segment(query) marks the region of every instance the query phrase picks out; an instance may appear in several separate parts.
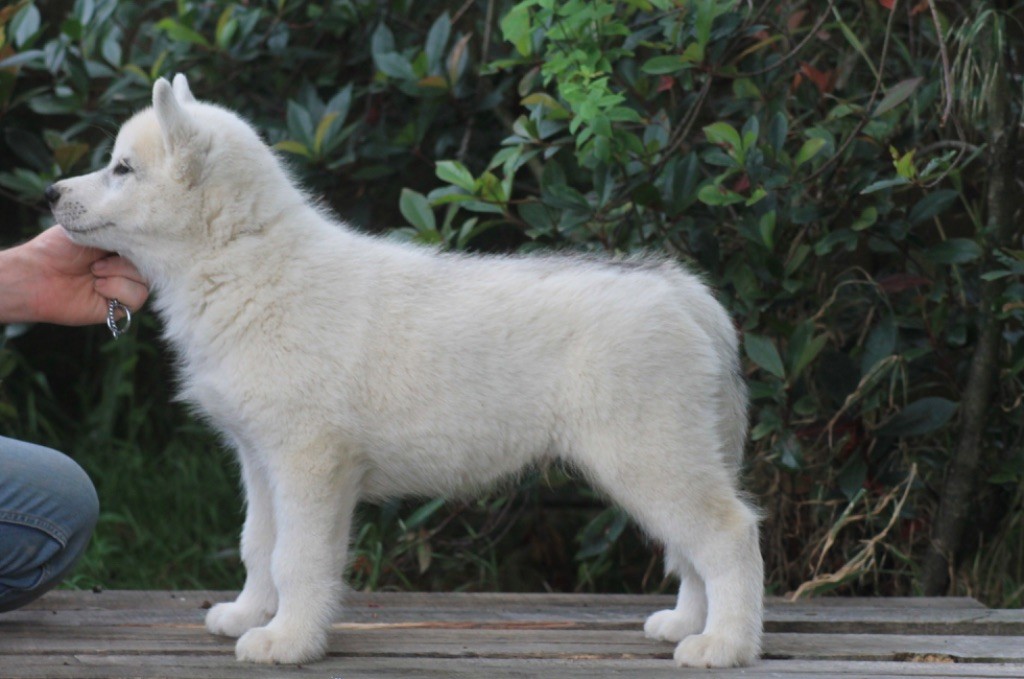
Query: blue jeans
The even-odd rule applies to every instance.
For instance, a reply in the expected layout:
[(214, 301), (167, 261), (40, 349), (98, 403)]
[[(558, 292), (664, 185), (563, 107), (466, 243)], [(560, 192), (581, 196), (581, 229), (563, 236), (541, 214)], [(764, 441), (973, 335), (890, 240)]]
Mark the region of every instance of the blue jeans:
[(94, 487), (85, 472), (72, 460), (59, 452), (32, 444), (0, 437), (0, 612), (13, 610), (37, 598), (56, 585), (71, 569), (87, 545), (98, 518), (98, 500)]

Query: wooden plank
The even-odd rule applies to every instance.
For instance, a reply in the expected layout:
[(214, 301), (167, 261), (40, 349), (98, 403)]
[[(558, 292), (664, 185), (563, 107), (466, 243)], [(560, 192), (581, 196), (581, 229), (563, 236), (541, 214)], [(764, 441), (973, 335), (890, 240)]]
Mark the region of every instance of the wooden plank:
[[(541, 595), (362, 594), (351, 598), (337, 620), (342, 624), (411, 622), (426, 626), (465, 622), (494, 627), (510, 623), (549, 622), (579, 629), (639, 630), (648, 614), (674, 602), (670, 597), (605, 597), (561, 595), (562, 603), (550, 603)], [(796, 603), (769, 600), (765, 618), (767, 632), (939, 634), (952, 635), (974, 634), (1024, 636), (1024, 609), (994, 610), (985, 608), (972, 599), (912, 599), (913, 605), (902, 605), (905, 600), (820, 599)], [(47, 626), (188, 624), (202, 622), (207, 606), (216, 601), (230, 599), (233, 593), (217, 592), (160, 593), (152, 592), (107, 592), (97, 595), (87, 592), (60, 592), (47, 595), (34, 606), (0, 616), (0, 625), (19, 623)], [(931, 607), (922, 604), (929, 602), (944, 604)], [(877, 607), (864, 605), (875, 600)]]
[(99, 591), (79, 590), (53, 590), (19, 610), (93, 610), (98, 609), (113, 610), (124, 609), (128, 610), (142, 608), (163, 610), (164, 609), (195, 608), (205, 600), (213, 602), (227, 600), (237, 596), (238, 592), (201, 590), (179, 591), (153, 590), (103, 590)]
[[(231, 678), (299, 676), (361, 678), (366, 677), (495, 677), (559, 676), (568, 678), (709, 676), (705, 670), (676, 670), (671, 661), (673, 645), (646, 640), (640, 631), (646, 614), (674, 603), (673, 597), (617, 595), (354, 593), (330, 636), (329, 658), (304, 668), (254, 666), (234, 661), (234, 640), (207, 634), (202, 624), (205, 606), (234, 597), (234, 592), (54, 592), (25, 609), (0, 616), (0, 674), (4, 679), (121, 677)], [(972, 599), (831, 599), (795, 602), (769, 600), (766, 617), (765, 660), (751, 668), (715, 672), (714, 677), (819, 676), (854, 677), (1024, 677), (1024, 610), (988, 610)]]
[(1018, 679), (1024, 675), (1024, 665), (873, 662), (835, 662), (826, 664), (801, 660), (766, 660), (752, 667), (710, 672), (697, 669), (680, 669), (663, 660), (564, 660), (393, 658), (334, 658), (299, 668), (243, 664), (232, 659), (203, 656), (156, 655), (152, 656), (120, 655), (92, 656), (59, 655), (55, 656), (26, 656), (3, 666), (4, 679), (118, 679), (160, 677), (171, 679), (196, 679), (200, 677), (215, 677), (219, 679), (278, 679), (284, 677), (304, 677), (358, 679), (479, 679), (521, 679), (525, 677), (557, 677), (567, 679), (612, 679), (642, 677), (646, 679), (674, 679), (712, 676), (716, 679), (737, 679), (743, 677), (869, 677), (884, 679), (903, 677)]
[[(595, 594), (538, 593), (350, 592), (345, 595), (345, 604), (355, 608), (378, 605), (399, 608), (432, 608), (484, 610), (495, 607), (525, 608), (532, 607), (548, 608), (552, 607), (580, 609), (597, 608), (656, 610), (674, 605), (675, 597), (671, 595)], [(184, 591), (106, 590), (99, 592), (76, 590), (55, 590), (27, 606), (25, 610), (41, 609), (60, 610), (103, 608), (108, 610), (145, 608), (170, 609), (197, 607), (205, 601), (213, 603), (234, 600), (238, 593), (233, 591), (197, 590)], [(823, 597), (790, 602), (778, 597), (768, 597), (765, 602), (769, 608), (814, 609), (826, 608), (888, 610), (923, 609), (927, 610), (952, 609), (987, 609), (981, 603), (970, 597), (889, 597), (885, 598), (863, 597)]]
[(826, 596), (814, 598), (803, 599), (793, 602), (782, 598), (768, 599), (777, 605), (796, 608), (805, 607), (812, 607), (818, 609), (836, 607), (846, 609), (853, 607), (880, 610), (917, 608), (930, 610), (945, 609), (988, 609), (983, 604), (971, 597), (852, 597)]
[[(617, 659), (642, 658), (671, 658), (673, 644), (646, 640), (639, 631), (582, 630), (555, 626), (491, 629), (378, 624), (379, 625), (339, 625), (330, 635), (329, 653), (344, 656), (392, 656), (524, 658), (594, 658)], [(769, 633), (765, 637), (765, 655), (770, 658), (786, 659), (797, 658), (829, 660), (890, 660), (935, 655), (973, 662), (1024, 662), (1024, 636), (981, 636)], [(45, 630), (32, 626), (4, 626), (0, 631), (0, 656), (39, 654), (141, 653), (160, 654), (233, 654), (233, 640), (208, 634), (200, 624), (155, 626), (121, 627), (92, 626)]]
[[(923, 634), (963, 635), (970, 634), (1024, 636), (1024, 609), (1000, 610), (957, 609), (930, 611), (919, 609), (893, 609), (873, 610), (865, 608), (841, 609), (767, 609), (765, 618), (766, 632), (788, 632)], [(360, 625), (408, 623), (426, 627), (464, 624), (485, 627), (554, 623), (577, 629), (638, 630), (652, 609), (637, 611), (612, 608), (580, 611), (562, 607), (490, 610), (432, 608), (396, 608), (385, 604), (372, 608), (346, 608), (339, 616), (337, 625)], [(131, 609), (21, 610), (0, 616), (0, 629), (13, 624), (31, 624), (43, 627), (117, 625), (198, 624), (204, 620), (205, 610), (198, 606), (178, 609)]]
[(925, 608), (912, 608), (902, 609), (884, 608), (874, 609), (858, 607), (847, 609), (832, 607), (826, 609), (781, 607), (767, 610), (765, 618), (765, 630), (772, 632), (789, 632), (898, 634), (1024, 636), (1024, 609), (994, 609), (956, 608), (929, 610)]
[(801, 634), (784, 633), (766, 635), (765, 656), (771, 658), (802, 658), (822, 660), (912, 660), (932, 657), (937, 660), (944, 659), (967, 662), (1024, 662), (1024, 637), (1012, 636), (885, 635), (881, 634)]

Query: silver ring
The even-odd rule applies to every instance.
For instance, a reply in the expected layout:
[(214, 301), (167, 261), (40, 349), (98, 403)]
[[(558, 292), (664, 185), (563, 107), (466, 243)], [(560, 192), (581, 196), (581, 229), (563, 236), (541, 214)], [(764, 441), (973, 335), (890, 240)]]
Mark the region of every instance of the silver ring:
[[(111, 299), (108, 303), (107, 320), (106, 318), (107, 326), (115, 340), (129, 330), (132, 320), (131, 310), (117, 299)], [(123, 326), (119, 327), (116, 315), (117, 310), (121, 310), (123, 314), (124, 322)]]

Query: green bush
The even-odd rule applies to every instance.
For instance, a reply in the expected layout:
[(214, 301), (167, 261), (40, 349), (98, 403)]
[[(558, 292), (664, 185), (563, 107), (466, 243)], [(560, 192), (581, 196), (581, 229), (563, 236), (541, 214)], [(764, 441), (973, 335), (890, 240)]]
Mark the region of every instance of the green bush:
[[(949, 486), (958, 469), (968, 478), (975, 531), (949, 547), (958, 565), (953, 587), (1008, 605), (1022, 604), (1021, 401), (1024, 254), (1012, 227), (1020, 217), (999, 149), (1013, 157), (1022, 98), (1018, 83), (1021, 3), (913, 3), (888, 0), (742, 3), (730, 0), (392, 2), (78, 2), (16, 3), (0, 10), (0, 196), (7, 244), (48, 223), (40, 195), (52, 180), (103, 165), (119, 120), (147, 104), (153, 79), (184, 71), (197, 95), (240, 111), (259, 128), (317, 196), (356, 226), (443, 248), (491, 253), (556, 248), (607, 252), (666, 251), (704, 272), (741, 327), (753, 403), (748, 485), (767, 511), (764, 545), (770, 590), (905, 593), (934, 588), (936, 557), (928, 542), (963, 504)], [(233, 545), (239, 519), (233, 473), (215, 441), (167, 398), (172, 381), (151, 320), (133, 338), (113, 345), (99, 331), (9, 328), (0, 356), (0, 421), (7, 432), (70, 450), (94, 474), (107, 510), (78, 582), (124, 586), (237, 585)], [(557, 469), (545, 469), (476, 503), (401, 502), (365, 509), (352, 564), (356, 586), (657, 590), (661, 572), (626, 519)]]

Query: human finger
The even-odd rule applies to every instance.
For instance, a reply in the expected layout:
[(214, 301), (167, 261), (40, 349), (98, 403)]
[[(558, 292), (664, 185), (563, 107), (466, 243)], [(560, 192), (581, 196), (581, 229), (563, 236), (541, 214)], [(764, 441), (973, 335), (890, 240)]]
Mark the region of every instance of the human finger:
[(126, 258), (116, 255), (111, 255), (102, 258), (93, 263), (91, 267), (91, 272), (99, 278), (104, 278), (119, 277), (128, 279), (144, 285), (148, 285), (147, 281), (134, 265)]
[(63, 273), (72, 273), (83, 272), (95, 261), (108, 256), (109, 253), (97, 248), (81, 245), (73, 241), (67, 231), (60, 225), (55, 225), (42, 232), (27, 244), (35, 254), (38, 261), (45, 265)]
[(143, 306), (149, 295), (148, 287), (142, 283), (127, 277), (117, 276), (97, 278), (93, 287), (99, 294), (108, 299), (116, 299), (134, 312)]

